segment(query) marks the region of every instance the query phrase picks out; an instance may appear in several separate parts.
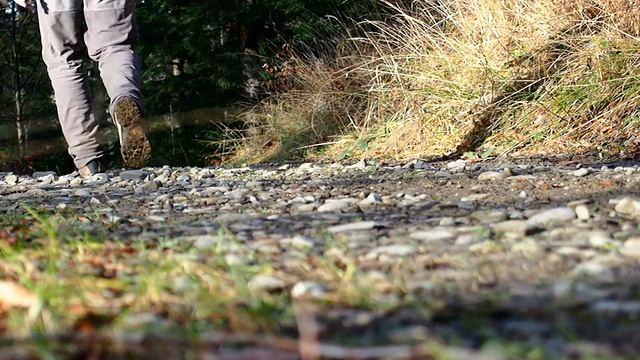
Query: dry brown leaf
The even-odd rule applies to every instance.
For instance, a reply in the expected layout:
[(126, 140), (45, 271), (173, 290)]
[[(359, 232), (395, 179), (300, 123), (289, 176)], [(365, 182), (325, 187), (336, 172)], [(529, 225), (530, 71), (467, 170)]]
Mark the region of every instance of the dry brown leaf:
[(28, 308), (35, 304), (37, 299), (35, 295), (19, 284), (9, 281), (0, 281), (0, 312), (5, 311), (11, 308)]

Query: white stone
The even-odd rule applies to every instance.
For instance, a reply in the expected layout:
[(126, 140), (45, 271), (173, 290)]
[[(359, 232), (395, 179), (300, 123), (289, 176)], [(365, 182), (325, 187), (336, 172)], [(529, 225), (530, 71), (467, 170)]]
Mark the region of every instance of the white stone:
[(599, 262), (591, 261), (587, 261), (589, 262), (585, 262), (577, 264), (572, 270), (572, 274), (579, 277), (582, 276), (595, 276), (595, 277), (604, 275), (608, 275), (611, 269), (607, 266)]
[(478, 201), (483, 200), (489, 197), (490, 195), (491, 194), (482, 193), (480, 194), (472, 194), (461, 198), (460, 201), (467, 202), (474, 201)]
[(332, 233), (337, 233), (357, 231), (370, 230), (380, 226), (380, 224), (376, 222), (370, 221), (360, 221), (362, 222), (357, 222), (334, 226), (327, 228), (327, 232), (328, 231)]
[(314, 247), (317, 243), (315, 239), (301, 235), (296, 235), (295, 237), (282, 239), (281, 238), (280, 243), (283, 246), (291, 246), (297, 249), (306, 249)]
[(624, 215), (633, 216), (638, 216), (640, 213), (640, 201), (630, 198), (625, 198), (620, 200), (615, 207), (616, 212)]
[(454, 238), (455, 234), (451, 231), (447, 229), (441, 228), (433, 228), (435, 229), (415, 231), (409, 234), (410, 238), (427, 242), (431, 242), (446, 241)]
[(310, 281), (301, 281), (294, 285), (291, 291), (291, 296), (294, 298), (308, 297), (313, 298), (322, 298), (327, 292), (324, 286), (316, 282)]
[(404, 244), (393, 244), (391, 245), (381, 246), (372, 250), (372, 251), (367, 254), (367, 258), (374, 258), (382, 254), (392, 256), (400, 257), (407, 256), (415, 254), (417, 250), (413, 246)]
[(634, 237), (628, 239), (619, 250), (620, 253), (626, 256), (636, 258), (640, 258), (640, 237)]
[(504, 221), (492, 225), (492, 228), (495, 233), (500, 234), (507, 236), (514, 237), (524, 237), (530, 232), (533, 227), (532, 225), (526, 221), (522, 220), (507, 220), (509, 221)]
[(247, 258), (246, 257), (242, 257), (236, 254), (225, 254), (224, 259), (226, 264), (231, 267), (237, 266), (241, 266), (245, 265), (249, 262)]
[(10, 185), (16, 185), (18, 181), (18, 176), (11, 174), (12, 175), (7, 175), (5, 178), (5, 182)]
[(608, 232), (604, 231), (590, 231), (588, 235), (588, 240), (590, 245), (595, 248), (605, 248), (611, 245), (615, 241)]
[(582, 168), (573, 172), (573, 175), (577, 177), (582, 177), (587, 176), (590, 172), (588, 168)]
[(262, 274), (258, 274), (249, 280), (248, 285), (249, 289), (254, 290), (273, 291), (283, 289), (286, 285), (285, 281), (270, 275)]
[(211, 248), (217, 245), (222, 241), (224, 241), (223, 237), (211, 235), (204, 235), (202, 236), (196, 237), (193, 246), (197, 248), (204, 249)]
[(451, 162), (447, 163), (447, 168), (452, 171), (463, 171), (466, 165), (466, 161), (461, 159)]
[(585, 205), (580, 205), (576, 206), (575, 211), (577, 216), (580, 221), (587, 221), (591, 218), (590, 212), (587, 206)]
[(318, 212), (336, 212), (344, 210), (348, 208), (349, 207), (349, 203), (345, 201), (341, 200), (336, 200), (332, 201), (328, 201), (326, 202), (317, 209)]
[(545, 224), (563, 222), (571, 220), (576, 218), (576, 213), (574, 209), (567, 207), (563, 207), (559, 208), (553, 209), (543, 211), (531, 217), (527, 221), (527, 223), (532, 224)]
[(488, 171), (480, 174), (477, 179), (479, 181), (499, 180), (507, 178), (507, 175), (503, 172), (492, 171)]

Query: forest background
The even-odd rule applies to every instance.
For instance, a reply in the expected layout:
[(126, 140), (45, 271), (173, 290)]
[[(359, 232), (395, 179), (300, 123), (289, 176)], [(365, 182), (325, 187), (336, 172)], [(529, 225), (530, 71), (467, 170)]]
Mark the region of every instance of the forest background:
[[(580, 0), (575, 2), (522, 0), (393, 0), (323, 1), (301, 0), (141, 0), (136, 4), (141, 38), (136, 50), (142, 60), (145, 109), (154, 150), (152, 165), (200, 166), (224, 163), (245, 163), (306, 157), (357, 158), (415, 158), (462, 157), (482, 159), (503, 154), (596, 152), (601, 156), (637, 157), (638, 149), (640, 34), (640, 6), (633, 0)], [(1, 170), (23, 172), (44, 170), (73, 171), (56, 119), (52, 92), (41, 57), (36, 15), (7, 1), (0, 3), (0, 143)], [(86, 62), (97, 116), (104, 126), (111, 167), (118, 167), (117, 140), (107, 112), (108, 102), (95, 63)]]

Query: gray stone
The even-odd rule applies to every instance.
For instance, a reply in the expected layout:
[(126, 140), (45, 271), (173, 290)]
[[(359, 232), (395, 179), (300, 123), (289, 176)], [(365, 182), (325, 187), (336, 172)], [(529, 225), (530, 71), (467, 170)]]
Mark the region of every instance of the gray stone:
[(484, 224), (488, 224), (500, 222), (506, 220), (508, 216), (506, 212), (498, 210), (488, 210), (484, 211), (478, 211), (471, 214), (472, 218), (477, 220)]
[(609, 300), (602, 300), (593, 304), (592, 311), (600, 313), (604, 313), (610, 315), (623, 315), (630, 316), (637, 319), (640, 314), (640, 301), (631, 301)]
[(533, 336), (543, 336), (551, 331), (551, 327), (547, 324), (541, 322), (528, 320), (509, 320), (504, 323), (503, 328), (505, 333), (509, 334), (511, 336), (515, 335), (516, 336), (526, 337), (529, 338)]
[(438, 171), (433, 174), (434, 178), (443, 179), (447, 179), (453, 177), (453, 176), (450, 172), (444, 171)]
[(143, 170), (126, 170), (121, 172), (120, 173), (119, 175), (122, 180), (141, 180), (148, 176), (150, 174), (149, 173)]
[(91, 192), (87, 189), (79, 189), (75, 191), (74, 191), (73, 195), (77, 197), (86, 197), (91, 196)]
[(98, 185), (107, 184), (110, 180), (109, 176), (107, 174), (103, 173), (97, 173), (93, 175), (92, 175), (86, 180), (86, 184), (91, 185)]
[(255, 216), (251, 214), (237, 213), (224, 213), (215, 217), (214, 222), (219, 224), (226, 225), (232, 223), (236, 223), (249, 221), (255, 219)]

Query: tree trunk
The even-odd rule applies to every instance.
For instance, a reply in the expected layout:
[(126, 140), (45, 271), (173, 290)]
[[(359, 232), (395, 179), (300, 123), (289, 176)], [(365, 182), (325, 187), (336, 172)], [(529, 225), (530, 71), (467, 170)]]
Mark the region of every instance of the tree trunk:
[(20, 90), (16, 90), (14, 93), (15, 111), (16, 112), (15, 119), (18, 143), (20, 151), (20, 156), (23, 157), (26, 153), (28, 142), (28, 135), (27, 130), (24, 123), (23, 115), (23, 106), (22, 95)]
[(23, 111), (23, 99), (22, 94), (20, 54), (18, 40), (18, 11), (16, 3), (12, 1), (11, 10), (11, 36), (12, 46), (13, 68), (13, 85), (14, 95), (15, 115), (16, 133), (21, 157), (25, 156), (27, 144), (27, 130), (24, 124)]

